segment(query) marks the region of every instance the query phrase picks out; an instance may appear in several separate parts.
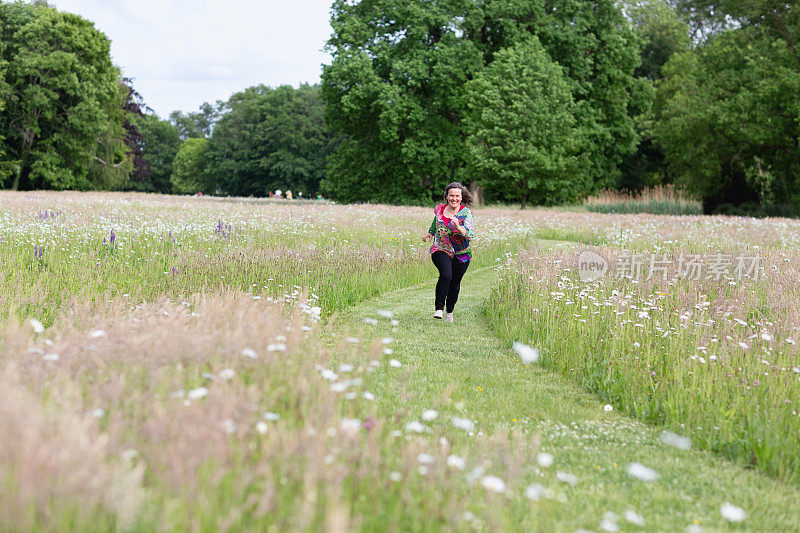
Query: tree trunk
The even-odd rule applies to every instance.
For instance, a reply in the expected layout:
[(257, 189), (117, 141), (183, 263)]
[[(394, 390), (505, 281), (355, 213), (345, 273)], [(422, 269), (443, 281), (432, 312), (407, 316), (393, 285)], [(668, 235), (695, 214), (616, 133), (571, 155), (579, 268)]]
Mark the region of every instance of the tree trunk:
[(522, 210), (526, 209), (526, 199), (527, 195), (522, 195), (521, 200), (521, 208)]
[(474, 205), (483, 205), (483, 188), (478, 184), (476, 180), (472, 180), (469, 185), (468, 189), (473, 197), (473, 201)]

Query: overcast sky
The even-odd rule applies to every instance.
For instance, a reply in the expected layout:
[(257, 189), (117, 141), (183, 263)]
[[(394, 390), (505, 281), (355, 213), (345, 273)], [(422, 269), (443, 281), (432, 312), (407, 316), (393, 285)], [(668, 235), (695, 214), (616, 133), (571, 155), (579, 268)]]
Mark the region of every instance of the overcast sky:
[(204, 102), (226, 100), (235, 92), (260, 83), (271, 86), (318, 82), (322, 63), (330, 63), (330, 57), (321, 50), (332, 32), (329, 23), (331, 0), (49, 0), (59, 10), (78, 14), (91, 21), (110, 38), (113, 62), (122, 69), (124, 76), (134, 78), (134, 87), (162, 119), (174, 110), (194, 111)]

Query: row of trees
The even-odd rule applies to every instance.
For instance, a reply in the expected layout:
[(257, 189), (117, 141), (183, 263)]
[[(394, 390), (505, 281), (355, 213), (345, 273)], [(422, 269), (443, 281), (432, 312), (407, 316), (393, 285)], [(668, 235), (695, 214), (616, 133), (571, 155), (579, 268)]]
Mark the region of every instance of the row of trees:
[(710, 211), (723, 202), (800, 203), (800, 110), (797, 96), (800, 85), (800, 11), (796, 3), (765, 0), (644, 0), (640, 1), (456, 0), (421, 4), (412, 0), (335, 0), (333, 7), (332, 64), (323, 68), (323, 90), (330, 123), (348, 136), (332, 159), (325, 188), (343, 200), (385, 197), (397, 202), (427, 200), (452, 179), (481, 184), (491, 199), (557, 203), (573, 200), (600, 187), (635, 188), (673, 182), (702, 197)]
[(119, 189), (181, 193), (201, 191), (235, 195), (265, 195), (276, 188), (297, 190), (316, 195), (330, 153), (335, 149), (338, 137), (324, 123), (324, 107), (317, 86), (267, 88), (263, 86), (249, 88), (214, 106), (205, 103), (197, 113), (173, 112), (167, 121), (156, 117), (110, 59), (110, 41), (88, 21), (76, 15), (60, 12), (44, 3), (0, 2), (0, 187), (18, 189)]
[(488, 200), (551, 204), (574, 201), (602, 187), (633, 189), (672, 182), (703, 198), (709, 211), (724, 203), (800, 204), (800, 10), (796, 4), (769, 0), (451, 0), (421, 3), (416, 0), (334, 0), (332, 10), (331, 64), (323, 68), (321, 86), (252, 87), (192, 113), (173, 112), (166, 121), (155, 116), (110, 61), (108, 39), (85, 20), (41, 4), (0, 3), (0, 186), (18, 188), (136, 189), (145, 191), (263, 195), (275, 189), (322, 193), (341, 201), (430, 202), (448, 182), (456, 180), (482, 187)]

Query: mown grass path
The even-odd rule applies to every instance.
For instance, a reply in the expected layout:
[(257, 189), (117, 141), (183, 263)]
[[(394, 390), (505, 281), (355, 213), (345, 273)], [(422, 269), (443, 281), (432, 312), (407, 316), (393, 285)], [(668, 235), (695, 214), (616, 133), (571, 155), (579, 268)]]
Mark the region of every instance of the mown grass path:
[[(348, 497), (357, 515), (371, 507), (374, 519), (360, 525), (366, 530), (393, 523), (400, 530), (495, 528), (538, 531), (613, 530), (613, 523), (622, 531), (681, 531), (690, 526), (700, 526), (705, 530), (800, 531), (799, 492), (771, 478), (696, 449), (681, 450), (660, 442), (661, 430), (630, 419), (614, 410), (608, 413), (596, 399), (559, 376), (532, 365), (524, 366), (517, 355), (493, 334), (481, 312), (483, 302), (499, 276), (492, 267), (466, 272), (453, 324), (432, 319), (435, 268), (431, 265), (431, 282), (389, 293), (354, 306), (334, 319), (332, 333), (371, 339), (392, 336), (392, 355), (381, 355), (382, 365), (365, 379), (364, 387), (376, 395), (374, 411), (385, 435), (398, 429), (404, 434), (396, 439), (431, 439), (430, 448), (436, 449), (444, 435), (450, 452), (468, 459), (464, 471), (449, 468), (438, 478), (411, 473), (387, 488), (355, 486)], [(441, 502), (443, 490), (459, 515), (432, 524), (424, 518), (426, 501)], [(478, 465), (507, 481), (506, 493), (492, 494), (481, 486), (480, 477), (471, 483), (467, 476)], [(431, 429), (426, 435), (411, 434), (403, 427), (429, 408), (439, 412), (437, 420), (424, 423)], [(734, 525), (724, 519), (719, 510), (725, 501), (747, 510), (747, 519)], [(657, 471), (659, 478), (649, 483), (630, 476), (627, 465), (637, 462)], [(378, 317), (378, 310), (390, 310), (399, 323), (393, 332), (386, 319), (373, 326), (364, 323), (364, 317)], [(476, 428), (473, 436), (452, 427), (450, 420), (453, 415), (473, 419)], [(526, 487), (538, 483), (549, 491), (548, 496), (534, 502), (525, 495)], [(495, 453), (493, 464), (481, 460), (493, 449), (515, 457), (501, 465)], [(539, 452), (549, 452), (555, 459), (551, 467), (541, 467), (536, 459)], [(627, 511), (634, 511), (644, 519), (644, 527), (625, 520)], [(574, 485), (559, 479), (570, 473), (578, 480)], [(387, 474), (397, 468), (395, 459), (387, 460)], [(399, 369), (386, 364), (392, 357), (403, 363)]]

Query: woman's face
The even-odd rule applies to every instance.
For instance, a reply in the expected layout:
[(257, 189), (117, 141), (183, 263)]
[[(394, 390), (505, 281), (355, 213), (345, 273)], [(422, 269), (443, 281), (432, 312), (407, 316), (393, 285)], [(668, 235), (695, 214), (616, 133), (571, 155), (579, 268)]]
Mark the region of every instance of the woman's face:
[(462, 194), (460, 188), (452, 188), (448, 191), (447, 198), (447, 203), (453, 210), (458, 209), (461, 203), (462, 199)]

